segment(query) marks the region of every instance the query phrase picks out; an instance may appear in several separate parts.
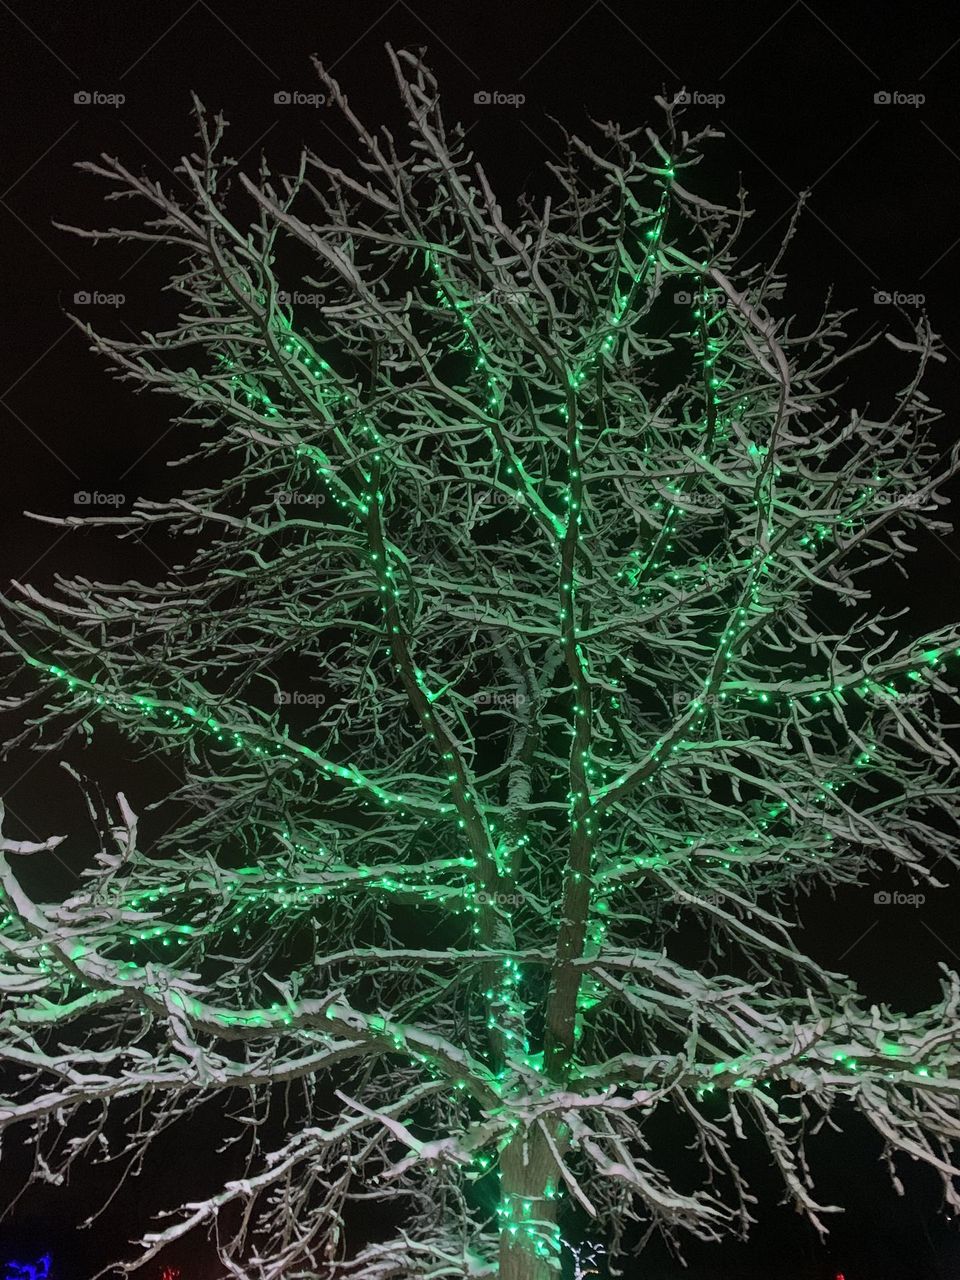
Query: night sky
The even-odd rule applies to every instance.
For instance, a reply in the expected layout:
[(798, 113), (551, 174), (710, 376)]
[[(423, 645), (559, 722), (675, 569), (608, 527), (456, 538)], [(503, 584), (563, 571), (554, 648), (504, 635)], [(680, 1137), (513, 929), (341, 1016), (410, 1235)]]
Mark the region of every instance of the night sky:
[[(262, 149), (276, 174), (290, 170), (302, 141), (333, 164), (349, 164), (348, 134), (334, 113), (305, 100), (321, 91), (309, 58), (315, 53), (331, 68), (365, 123), (399, 126), (402, 118), (384, 44), (426, 48), (451, 120), (460, 119), (506, 209), (519, 190), (548, 191), (546, 164), (559, 144), (553, 117), (573, 132), (588, 133), (592, 119), (658, 125), (654, 95), (688, 90), (690, 127), (709, 122), (725, 135), (711, 143), (694, 190), (730, 202), (742, 182), (754, 215), (741, 240), (746, 262), (772, 257), (800, 190), (812, 192), (787, 261), (789, 309), (812, 321), (831, 285), (836, 304), (859, 312), (847, 321), (851, 341), (886, 327), (909, 339), (909, 319), (922, 304), (949, 353), (925, 386), (946, 417), (937, 429), (944, 449), (954, 437), (960, 398), (960, 117), (956, 109), (960, 51), (960, 11), (946, 4), (681, 3), (657, 7), (620, 0), (540, 3), (447, 0), (257, 5), (242, 0), (167, 4), (0, 1), (4, 65), (1, 220), (4, 285), (0, 576), (48, 589), (58, 573), (115, 579), (160, 577), (172, 551), (161, 541), (115, 542), (104, 532), (77, 535), (29, 520), (23, 511), (64, 515), (90, 512), (75, 495), (94, 492), (158, 498), (176, 491), (184, 477), (165, 465), (180, 453), (163, 398), (136, 397), (111, 379), (66, 316), (70, 310), (112, 336), (162, 325), (171, 305), (160, 293), (172, 262), (163, 251), (85, 243), (52, 225), (98, 226), (132, 220), (134, 211), (101, 203), (107, 185), (72, 166), (105, 152), (171, 186), (173, 165), (191, 146), (190, 93), (229, 119), (228, 151), (252, 177)], [(931, 1179), (913, 1179), (906, 1201), (894, 1196), (867, 1134), (852, 1127), (816, 1146), (822, 1196), (850, 1208), (824, 1247), (793, 1212), (767, 1206), (753, 1245), (690, 1251), (691, 1277), (789, 1277), (910, 1280), (960, 1276), (960, 1232), (937, 1219)], [(911, 1010), (935, 999), (939, 964), (960, 965), (957, 888), (928, 891), (922, 906), (876, 906), (875, 890), (911, 887), (891, 880), (803, 903), (804, 947), (830, 968), (850, 971), (868, 995)], [(190, 1151), (173, 1142), (90, 1232), (76, 1231), (100, 1174), (59, 1191), (29, 1192), (0, 1227), (4, 1258), (54, 1253), (52, 1280), (86, 1280), (116, 1245), (214, 1164), (218, 1116), (198, 1114)], [(0, 771), (11, 837), (75, 834), (47, 887), (60, 892), (82, 863), (85, 836), (80, 796), (53, 761), (20, 755)], [(959, 616), (960, 542), (923, 533), (907, 581), (889, 581), (889, 604), (910, 605), (916, 632)], [(139, 812), (164, 784), (158, 769), (126, 763), (117, 740), (96, 742), (81, 763), (109, 795), (122, 788)], [(884, 411), (907, 366), (891, 367), (886, 344), (856, 366), (841, 403)], [(25, 1167), (15, 1130), (0, 1175), (2, 1199), (15, 1195)], [(201, 1243), (171, 1259), (186, 1280), (212, 1276), (210, 1257)], [(654, 1251), (635, 1273), (650, 1280), (682, 1273)], [(523, 97), (520, 103), (475, 101), (483, 93)], [(765, 1186), (759, 1153), (744, 1158)]]

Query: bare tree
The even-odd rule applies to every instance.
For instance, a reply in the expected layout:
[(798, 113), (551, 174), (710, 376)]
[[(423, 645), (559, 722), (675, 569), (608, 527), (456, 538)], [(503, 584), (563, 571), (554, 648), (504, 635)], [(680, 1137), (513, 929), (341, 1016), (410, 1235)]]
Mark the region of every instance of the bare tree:
[[(958, 756), (948, 741), (960, 627), (916, 638), (903, 614), (873, 601), (877, 583), (906, 561), (916, 529), (945, 530), (938, 487), (958, 469), (958, 446), (939, 452), (921, 379), (939, 344), (924, 319), (888, 352), (910, 368), (888, 414), (839, 409), (845, 364), (864, 350), (829, 299), (810, 333), (784, 317), (782, 263), (800, 208), (772, 264), (752, 265), (738, 245), (749, 215), (691, 193), (706, 131), (690, 137), (669, 101), (659, 133), (596, 124), (593, 142), (564, 135), (549, 198), (504, 212), (460, 129), (443, 124), (435, 79), (417, 54), (388, 50), (410, 133), (369, 132), (323, 67), (318, 74), (358, 144), (352, 173), (306, 151), (293, 177), (242, 176), (223, 150), (223, 121), (197, 109), (199, 149), (178, 166), (188, 198), (105, 158), (83, 167), (150, 211), (138, 225), (77, 234), (162, 248), (176, 257), (177, 323), (129, 342), (84, 331), (126, 382), (176, 397), (189, 462), (210, 482), (124, 514), (51, 522), (182, 537), (183, 560), (158, 582), (59, 580), (52, 595), (21, 585), (4, 601), (15, 680), (7, 704), (28, 716), (7, 745), (61, 752), (105, 725), (183, 773), (163, 802), (172, 826), (142, 848), (132, 805), (89, 805), (103, 835), (81, 890), (62, 903), (33, 902), (15, 869), (57, 843), (2, 842), (4, 1055), (15, 1082), (0, 1119), (30, 1134), (38, 1179), (57, 1181), (75, 1163), (106, 1157), (135, 1172), (156, 1137), (217, 1094), (235, 1109), (223, 1138), (245, 1150), (245, 1174), (174, 1210), (140, 1240), (131, 1271), (195, 1228), (215, 1227), (225, 1274), (245, 1280), (477, 1276), (541, 1280), (559, 1270), (566, 1208), (588, 1215), (612, 1262), (657, 1230), (673, 1241), (747, 1232), (755, 1202), (736, 1161), (736, 1141), (748, 1131), (768, 1147), (789, 1201), (825, 1231), (803, 1143), (811, 1127), (855, 1110), (880, 1134), (894, 1180), (900, 1154), (932, 1165), (957, 1209), (959, 980), (945, 969), (939, 1005), (908, 1015), (873, 1006), (796, 942), (795, 899), (815, 888), (857, 884), (881, 866), (933, 883), (933, 862), (957, 864)], [(344, 1229), (365, 1204), (402, 1221), (379, 1242), (352, 1248)], [(280, 290), (295, 253), (309, 254), (317, 310)], [(682, 962), (678, 925), (703, 939), (703, 964)], [(675, 1136), (667, 1148), (650, 1140), (649, 1119), (666, 1108)], [(703, 1177), (693, 1189), (674, 1152), (692, 1143)]]

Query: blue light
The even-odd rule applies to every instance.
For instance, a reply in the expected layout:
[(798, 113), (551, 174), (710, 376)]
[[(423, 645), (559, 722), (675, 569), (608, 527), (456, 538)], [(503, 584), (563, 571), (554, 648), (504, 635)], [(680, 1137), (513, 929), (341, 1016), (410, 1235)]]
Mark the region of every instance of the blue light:
[(50, 1255), (43, 1255), (35, 1264), (26, 1264), (11, 1260), (5, 1264), (6, 1273), (2, 1280), (47, 1280), (50, 1275), (50, 1266), (51, 1260)]

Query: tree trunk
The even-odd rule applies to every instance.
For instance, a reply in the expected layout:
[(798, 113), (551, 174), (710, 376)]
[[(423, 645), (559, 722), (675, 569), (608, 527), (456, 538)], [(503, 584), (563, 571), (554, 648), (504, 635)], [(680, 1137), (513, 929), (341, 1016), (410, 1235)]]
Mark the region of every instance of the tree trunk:
[(518, 1134), (501, 1153), (500, 1164), (501, 1182), (499, 1280), (556, 1280), (560, 1272), (560, 1251), (557, 1225), (556, 1166), (542, 1131), (535, 1128)]

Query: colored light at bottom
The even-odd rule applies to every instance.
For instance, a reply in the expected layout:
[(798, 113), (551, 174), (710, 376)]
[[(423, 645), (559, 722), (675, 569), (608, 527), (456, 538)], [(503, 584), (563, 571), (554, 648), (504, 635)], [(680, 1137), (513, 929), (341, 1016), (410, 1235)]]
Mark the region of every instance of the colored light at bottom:
[(43, 1255), (36, 1263), (27, 1264), (12, 1260), (5, 1263), (5, 1275), (2, 1280), (47, 1280), (50, 1274), (51, 1255)]

